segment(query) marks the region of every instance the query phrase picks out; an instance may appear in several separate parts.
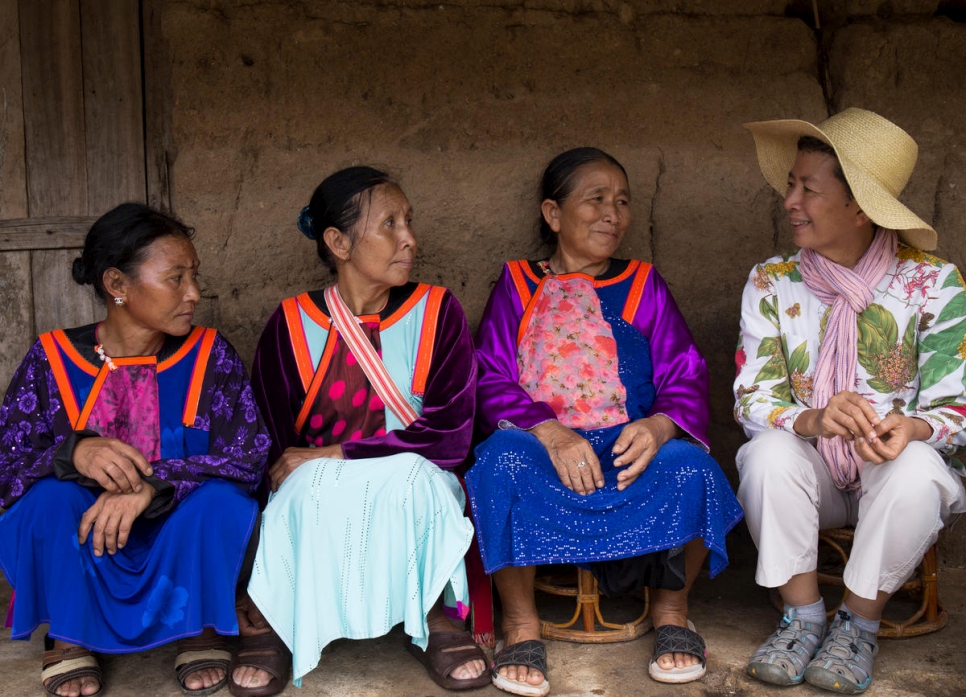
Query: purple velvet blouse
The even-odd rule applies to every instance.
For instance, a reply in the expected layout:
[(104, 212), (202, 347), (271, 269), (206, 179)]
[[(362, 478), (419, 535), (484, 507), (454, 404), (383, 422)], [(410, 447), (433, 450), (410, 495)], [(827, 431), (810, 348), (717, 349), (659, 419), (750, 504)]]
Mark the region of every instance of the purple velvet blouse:
[[(708, 449), (707, 430), (709, 418), (708, 372), (705, 362), (663, 278), (652, 267), (632, 325), (649, 340), (652, 356), (656, 396), (648, 415), (665, 414), (691, 437)], [(545, 402), (535, 402), (520, 385), (517, 361), (517, 336), (524, 311), (508, 267), (505, 267), (490, 296), (476, 336), (477, 353), (480, 369), (477, 389), (478, 403), (478, 421), (483, 435), (489, 435), (505, 422), (522, 429), (529, 429), (543, 422), (556, 418), (553, 409)]]
[[(390, 431), (386, 434), (341, 443), (346, 459), (376, 458), (406, 452), (416, 453), (445, 469), (454, 469), (463, 463), (469, 451), (474, 420), (476, 363), (471, 336), (463, 310), (453, 295), (447, 291), (442, 299), (429, 374), (424, 396), (422, 413), (407, 429)], [(257, 346), (252, 372), (252, 385), (272, 438), (269, 463), (274, 463), (287, 447), (307, 447), (304, 437), (296, 431), (295, 423), (306, 394), (303, 387), (283, 312), (280, 306), (270, 317)]]
[[(145, 514), (149, 517), (169, 510), (207, 479), (218, 478), (232, 482), (253, 495), (264, 474), (269, 442), (241, 359), (229, 343), (218, 334), (213, 345), (202, 387), (195, 427), (209, 432), (209, 452), (203, 455), (155, 460), (152, 464), (154, 475), (146, 479), (159, 489), (159, 495)], [(69, 461), (71, 453), (58, 451), (74, 447), (77, 435), (67, 418), (60, 393), (42, 345), (38, 340), (29, 351), (13, 376), (0, 411), (0, 507), (9, 508), (39, 479), (57, 475), (56, 460)]]

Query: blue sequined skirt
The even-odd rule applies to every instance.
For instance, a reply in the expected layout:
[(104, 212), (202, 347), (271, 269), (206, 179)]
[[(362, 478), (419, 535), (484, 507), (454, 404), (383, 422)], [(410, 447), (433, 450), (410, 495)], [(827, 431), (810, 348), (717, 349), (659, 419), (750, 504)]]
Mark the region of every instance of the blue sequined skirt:
[(606, 486), (589, 495), (581, 496), (562, 485), (543, 445), (529, 431), (499, 430), (476, 448), (476, 461), (466, 476), (484, 567), (488, 574), (505, 567), (547, 564), (578, 564), (639, 556), (681, 545), (700, 537), (710, 551), (710, 572), (712, 577), (728, 565), (725, 536), (742, 517), (742, 510), (718, 463), (700, 447), (676, 438), (664, 445), (639, 478), (622, 492), (616, 488), (618, 471), (611, 450), (624, 425), (576, 432), (590, 442), (601, 463)]
[(114, 554), (93, 555), (91, 535), (83, 546), (78, 544), (77, 531), (82, 514), (96, 501), (96, 493), (75, 483), (50, 477), (40, 480), (0, 518), (0, 566), (15, 592), (11, 638), (27, 639), (40, 624), (49, 623), (49, 636), (103, 653), (124, 653), (142, 650), (201, 633), (204, 628), (212, 627), (220, 634), (238, 634), (234, 605), (237, 579), (257, 513), (257, 503), (232, 482), (210, 479), (193, 491), (171, 511), (153, 519), (137, 518), (125, 547)]

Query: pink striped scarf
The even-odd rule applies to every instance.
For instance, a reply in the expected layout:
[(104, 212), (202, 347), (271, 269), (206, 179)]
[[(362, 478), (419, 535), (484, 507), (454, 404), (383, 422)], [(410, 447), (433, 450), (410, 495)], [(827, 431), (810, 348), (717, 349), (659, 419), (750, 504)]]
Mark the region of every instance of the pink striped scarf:
[[(853, 270), (839, 265), (809, 248), (802, 249), (799, 268), (806, 285), (822, 302), (831, 306), (815, 372), (813, 387), (812, 408), (824, 408), (833, 395), (843, 390), (854, 390), (857, 378), (857, 316), (873, 302), (875, 289), (889, 268), (897, 250), (897, 235), (893, 230), (878, 229), (871, 244)], [(859, 477), (863, 463), (855, 448), (854, 443), (839, 436), (830, 438), (818, 437), (818, 450), (825, 462), (836, 486), (841, 490), (854, 491), (860, 488)]]

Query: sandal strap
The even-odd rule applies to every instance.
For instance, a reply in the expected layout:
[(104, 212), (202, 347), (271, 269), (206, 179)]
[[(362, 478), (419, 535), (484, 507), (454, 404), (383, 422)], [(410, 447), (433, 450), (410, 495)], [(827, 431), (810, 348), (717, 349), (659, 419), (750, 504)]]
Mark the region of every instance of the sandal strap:
[(91, 677), (101, 683), (101, 671), (97, 661), (89, 649), (76, 646), (65, 649), (58, 649), (46, 651), (43, 658), (41, 680), (48, 692), (53, 693), (58, 687), (71, 680)]
[(233, 658), (231, 667), (232, 673), (238, 666), (249, 666), (266, 672), (282, 682), (286, 679), (289, 666), (291, 665), (291, 653), (280, 637), (271, 632), (264, 634), (239, 637), (238, 649)]
[(219, 635), (212, 637), (200, 636), (179, 640), (177, 646), (178, 653), (175, 658), (175, 665), (176, 677), (184, 689), (187, 677), (193, 673), (207, 669), (223, 669), (227, 675), (231, 660), (231, 654), (224, 638)]
[(688, 627), (681, 627), (674, 625), (663, 625), (655, 630), (655, 640), (653, 652), (653, 659), (669, 653), (686, 653), (700, 659), (702, 666), (706, 666), (707, 654), (705, 642), (697, 632)]
[[(175, 669), (179, 670), (181, 666), (193, 664), (199, 662), (230, 662), (231, 658), (231, 653), (226, 650), (207, 650), (205, 651), (185, 651), (178, 653), (175, 659)], [(192, 673), (199, 668), (193, 668)]]
[(546, 645), (541, 640), (527, 640), (505, 647), (494, 656), (494, 663), (493, 670), (494, 674), (498, 673), (500, 667), (511, 665), (520, 665), (539, 670), (543, 675), (547, 677), (547, 658)]
[(436, 658), (433, 662), (436, 669), (442, 676), (447, 676), (457, 667), (473, 660), (482, 660), (486, 663), (486, 655), (473, 640), (471, 635), (464, 631), (430, 633), (426, 650), (427, 655), (431, 654)]

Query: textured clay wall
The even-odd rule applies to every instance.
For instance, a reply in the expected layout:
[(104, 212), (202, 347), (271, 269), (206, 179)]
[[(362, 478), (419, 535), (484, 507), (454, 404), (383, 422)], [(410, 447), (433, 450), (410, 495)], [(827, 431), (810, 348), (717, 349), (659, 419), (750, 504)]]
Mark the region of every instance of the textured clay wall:
[[(621, 2), (616, 0), (284, 1), (152, 0), (146, 20), (156, 41), (147, 48), (168, 74), (163, 84), (147, 85), (168, 97), (174, 206), (196, 228), (207, 288), (201, 321), (219, 326), (249, 360), (264, 321), (281, 298), (327, 282), (312, 245), (294, 227), (298, 212), (322, 177), (346, 165), (375, 162), (397, 175), (415, 208), (419, 250), (416, 279), (452, 287), (475, 325), (503, 259), (540, 255), (534, 232), (537, 178), (548, 160), (563, 149), (590, 143), (620, 158), (631, 174), (634, 222), (620, 253), (654, 262), (667, 279), (711, 366), (713, 451), (734, 480), (733, 454), (744, 438), (731, 417), (733, 361), (741, 289), (752, 263), (791, 246), (779, 199), (760, 176), (745, 121), (779, 118), (818, 120), (849, 105), (870, 108), (897, 122), (919, 141), (922, 156), (903, 200), (940, 231), (940, 255), (963, 266), (966, 249), (966, 24), (960, 23), (965, 3), (855, 0), (824, 3), (817, 32), (810, 1), (732, 0)], [(944, 563), (966, 566), (962, 529), (943, 537)]]

